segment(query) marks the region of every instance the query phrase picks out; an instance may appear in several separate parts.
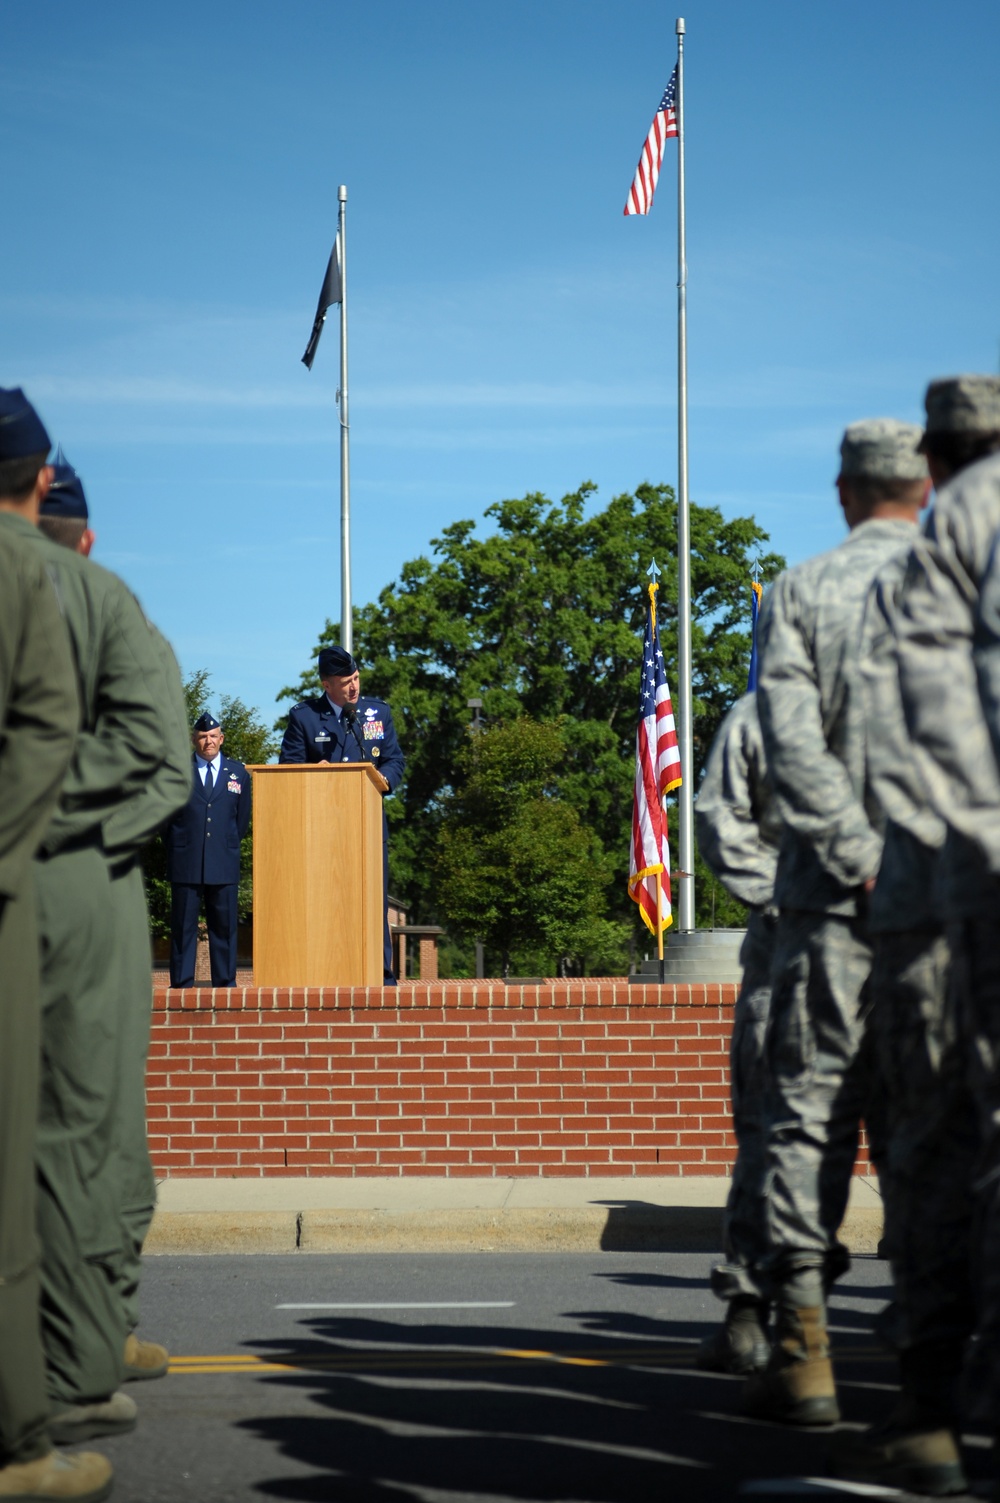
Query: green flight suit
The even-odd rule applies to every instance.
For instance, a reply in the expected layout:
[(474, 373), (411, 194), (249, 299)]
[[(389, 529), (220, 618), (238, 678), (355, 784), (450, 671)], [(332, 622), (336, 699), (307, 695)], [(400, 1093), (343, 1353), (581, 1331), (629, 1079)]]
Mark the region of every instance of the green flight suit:
[(69, 642), (52, 580), (20, 539), (19, 518), (0, 512), (0, 789), (0, 1053), (0, 1448), (0, 1466), (33, 1460), (51, 1449), (46, 1428), (48, 1407), (39, 1319), (38, 1245), (36, 1236), (34, 1160), (39, 1061), (39, 965), (31, 862), (54, 805), (71, 755), (80, 712)]
[(82, 728), (58, 806), (35, 865), (42, 958), (42, 1080), (37, 1147), (38, 1225), (42, 1246), (42, 1323), (50, 1399), (56, 1408), (100, 1402), (121, 1386), (126, 1325), (118, 1289), (123, 1260), (114, 1149), (124, 1044), (118, 1024), (121, 958), (117, 942), (106, 832), (117, 814), (139, 797), (164, 760), (155, 687), (160, 666), (152, 631), (132, 594), (116, 576), (31, 528), (27, 531), (35, 549), (58, 579), (75, 654), (82, 705)]
[(152, 1010), (152, 974), (149, 923), (139, 852), (160, 827), (187, 802), (190, 792), (191, 747), (186, 704), (179, 670), (170, 644), (152, 627), (153, 642), (160, 660), (160, 680), (149, 688), (158, 708), (164, 761), (142, 791), (108, 821), (103, 831), (110, 868), (114, 944), (119, 959), (117, 1024), (121, 1061), (115, 1141), (117, 1209), (123, 1245), (117, 1294), (128, 1333), (137, 1326), (141, 1252), (155, 1208), (155, 1180), (147, 1142), (145, 1079)]

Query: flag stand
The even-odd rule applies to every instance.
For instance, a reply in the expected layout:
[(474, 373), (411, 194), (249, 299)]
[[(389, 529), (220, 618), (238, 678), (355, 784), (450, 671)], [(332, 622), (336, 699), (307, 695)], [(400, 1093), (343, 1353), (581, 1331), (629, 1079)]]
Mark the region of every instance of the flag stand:
[[(662, 907), (663, 879), (662, 869), (656, 872), (656, 897), (658, 964), (658, 983), (663, 986), (665, 980), (664, 931), (662, 919)], [(654, 634), (656, 627), (656, 596), (658, 592), (658, 572), (654, 559), (649, 572), (651, 583), (648, 589), (650, 605), (650, 621)], [(665, 799), (661, 799), (661, 804), (665, 805)]]

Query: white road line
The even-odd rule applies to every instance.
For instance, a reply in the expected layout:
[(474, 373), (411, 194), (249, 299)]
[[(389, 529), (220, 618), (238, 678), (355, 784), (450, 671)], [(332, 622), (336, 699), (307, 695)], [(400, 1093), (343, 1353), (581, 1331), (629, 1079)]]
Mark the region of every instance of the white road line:
[(279, 1304), (275, 1308), (281, 1310), (425, 1310), (514, 1308), (515, 1301), (464, 1301), (444, 1302), (345, 1302), (287, 1303)]

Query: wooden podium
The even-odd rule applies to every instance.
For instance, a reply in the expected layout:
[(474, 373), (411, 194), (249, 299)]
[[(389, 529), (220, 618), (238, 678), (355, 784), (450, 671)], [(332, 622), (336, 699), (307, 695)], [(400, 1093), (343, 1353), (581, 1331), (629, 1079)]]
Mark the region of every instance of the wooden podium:
[(383, 886), (381, 798), (373, 769), (366, 763), (252, 765), (250, 769), (253, 787), (254, 985), (279, 987), (381, 985), (383, 978)]

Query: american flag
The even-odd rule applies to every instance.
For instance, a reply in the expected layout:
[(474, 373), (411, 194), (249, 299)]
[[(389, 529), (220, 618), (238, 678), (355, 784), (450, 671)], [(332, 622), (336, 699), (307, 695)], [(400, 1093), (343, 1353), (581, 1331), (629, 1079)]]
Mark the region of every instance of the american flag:
[[(666, 680), (655, 617), (653, 586), (644, 634), (639, 713), (636, 742), (635, 778), (630, 859), (629, 894), (638, 904), (644, 921), (654, 935), (672, 923), (670, 894), (667, 816), (662, 802), (664, 795), (681, 784), (680, 756), (669, 690)], [(656, 874), (662, 873), (661, 905), (657, 924), (657, 891)]]
[(755, 579), (751, 584), (752, 597), (751, 602), (751, 650), (748, 674), (747, 693), (755, 691), (757, 685), (758, 663), (758, 620), (763, 590), (761, 583)]
[(625, 215), (648, 214), (651, 208), (661, 166), (666, 138), (678, 136), (677, 118), (675, 105), (678, 71), (676, 64), (649, 130), (624, 210)]

